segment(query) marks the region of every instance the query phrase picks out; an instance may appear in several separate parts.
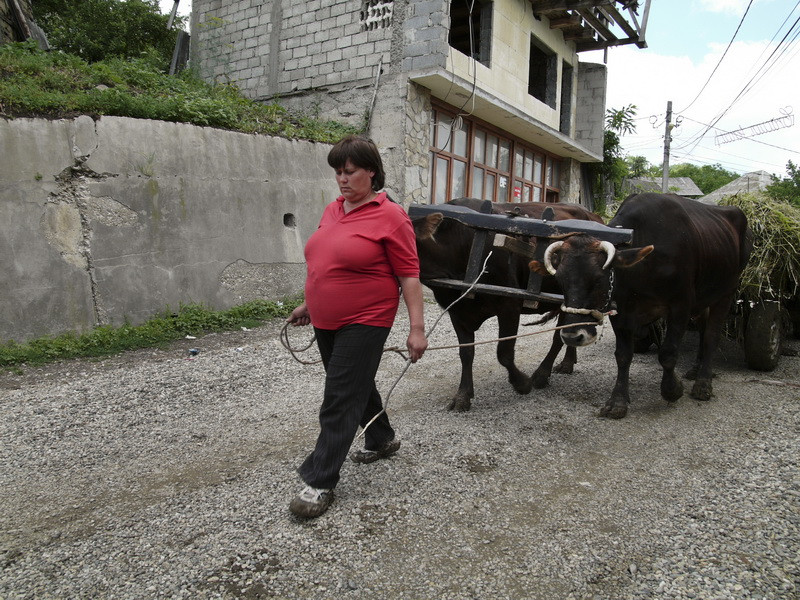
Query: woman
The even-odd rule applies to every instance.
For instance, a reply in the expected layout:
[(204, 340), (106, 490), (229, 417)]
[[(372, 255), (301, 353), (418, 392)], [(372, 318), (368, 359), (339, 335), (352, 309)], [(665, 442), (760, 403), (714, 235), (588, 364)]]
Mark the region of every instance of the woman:
[[(290, 511), (299, 517), (312, 518), (323, 514), (332, 503), (339, 473), (359, 426), (363, 427), (382, 410), (382, 400), (374, 382), (384, 347), (398, 308), (400, 289), (408, 310), (410, 325), (407, 347), (412, 363), (423, 355), (428, 343), (424, 331), (422, 289), (419, 279), (419, 265), (413, 228), (405, 211), (382, 191), (385, 177), (379, 152), (372, 140), (359, 136), (348, 136), (334, 146), (328, 156), (328, 163), (334, 169), (341, 196), (326, 207), (317, 230), (310, 238), (305, 248), (307, 275), (305, 290), (306, 302), (295, 309), (287, 320), (295, 326), (313, 324), (326, 375), (324, 396), (319, 418), (321, 429), (315, 448), (297, 470), (307, 487), (290, 503)], [(368, 463), (393, 455), (401, 446), (384, 412), (365, 432), (365, 449), (350, 455), (355, 462)]]

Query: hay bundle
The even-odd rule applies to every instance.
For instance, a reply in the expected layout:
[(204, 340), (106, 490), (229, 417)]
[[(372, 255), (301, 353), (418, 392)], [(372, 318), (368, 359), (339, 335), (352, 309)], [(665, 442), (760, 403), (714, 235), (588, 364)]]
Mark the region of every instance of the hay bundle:
[(800, 284), (800, 209), (787, 203), (775, 200), (760, 192), (731, 195), (722, 199), (719, 204), (739, 207), (747, 217), (749, 226), (753, 234), (753, 250), (749, 261), (742, 275), (740, 283), (740, 296), (746, 300), (753, 301), (784, 298), (796, 295)]

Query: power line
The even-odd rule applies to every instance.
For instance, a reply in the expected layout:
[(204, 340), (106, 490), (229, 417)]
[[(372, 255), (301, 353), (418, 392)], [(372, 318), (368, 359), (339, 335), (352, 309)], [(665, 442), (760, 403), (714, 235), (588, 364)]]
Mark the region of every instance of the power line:
[(706, 88), (730, 49), (752, 5), (753, 0), (750, 1), (742, 16), (738, 25), (725, 50), (714, 68), (704, 84), (698, 93), (688, 106), (681, 111), (676, 112), (683, 112), (689, 109), (697, 100)]
[[(779, 59), (797, 39), (800, 32), (796, 32), (794, 36), (788, 44), (784, 45), (787, 39), (795, 29), (800, 21), (800, 17), (797, 18), (786, 33), (773, 50), (769, 57), (760, 65), (750, 79), (724, 110), (719, 113), (712, 121), (712, 124), (701, 133), (692, 137), (678, 147), (678, 151), (692, 144), (697, 145), (709, 130), (724, 117), (733, 106), (739, 100), (754, 87), (756, 83), (762, 79), (777, 63)], [(788, 17), (784, 20), (784, 24), (789, 20), (800, 1), (790, 12)], [(773, 61), (773, 58), (780, 49), (780, 53)], [(783, 23), (778, 31), (783, 28)], [(773, 39), (777, 36), (777, 32)]]

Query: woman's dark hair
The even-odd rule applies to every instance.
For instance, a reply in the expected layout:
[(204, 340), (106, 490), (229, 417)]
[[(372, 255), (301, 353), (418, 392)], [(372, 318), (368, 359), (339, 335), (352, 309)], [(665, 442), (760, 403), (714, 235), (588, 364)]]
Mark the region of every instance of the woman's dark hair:
[(350, 135), (337, 142), (330, 151), (327, 158), (329, 166), (335, 169), (343, 169), (348, 160), (354, 166), (375, 172), (372, 178), (372, 189), (377, 192), (385, 186), (385, 175), (381, 158), (377, 147), (371, 139), (358, 135)]

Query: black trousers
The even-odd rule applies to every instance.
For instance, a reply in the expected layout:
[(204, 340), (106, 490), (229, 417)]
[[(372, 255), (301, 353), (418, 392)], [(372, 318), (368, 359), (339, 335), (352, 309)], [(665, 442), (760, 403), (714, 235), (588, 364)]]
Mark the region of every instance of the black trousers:
[[(382, 400), (375, 384), (375, 376), (382, 357), (382, 350), (391, 328), (356, 324), (351, 324), (336, 330), (315, 329), (317, 342), (326, 372), (326, 378), (323, 403), (319, 415), (320, 431), (315, 448), (297, 470), (305, 484), (318, 488), (334, 488), (339, 480), (341, 468), (359, 427), (365, 425), (382, 410)], [(365, 449), (375, 450), (394, 438), (395, 434), (384, 412), (365, 432)]]

